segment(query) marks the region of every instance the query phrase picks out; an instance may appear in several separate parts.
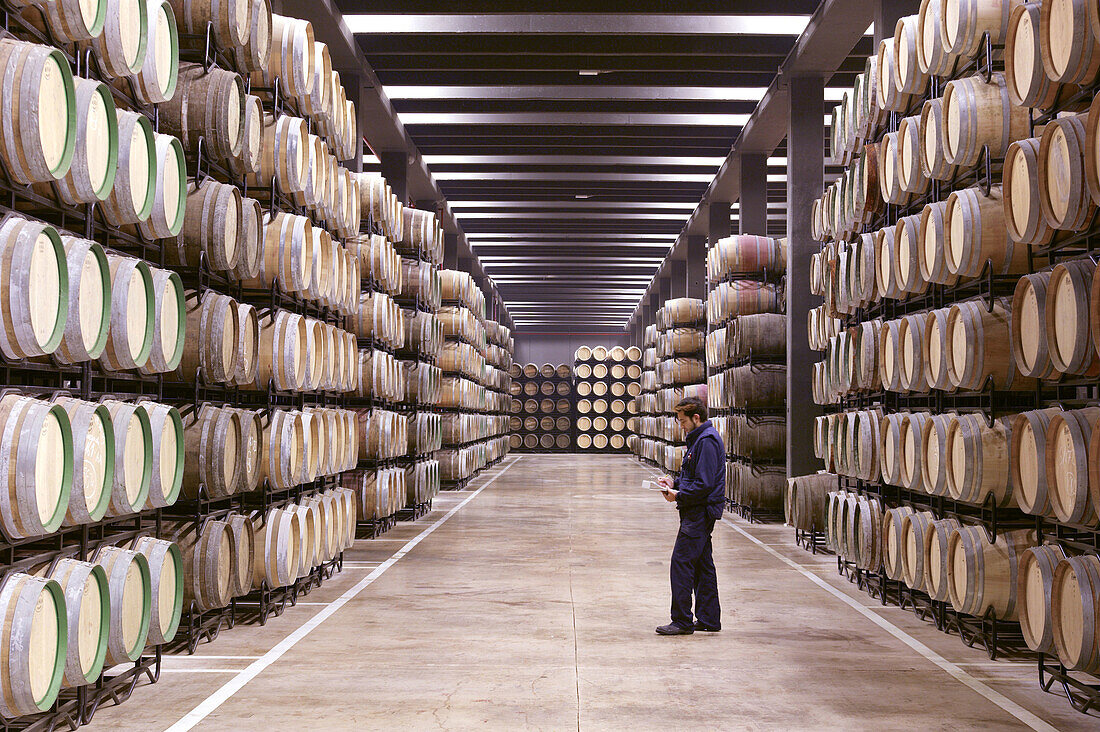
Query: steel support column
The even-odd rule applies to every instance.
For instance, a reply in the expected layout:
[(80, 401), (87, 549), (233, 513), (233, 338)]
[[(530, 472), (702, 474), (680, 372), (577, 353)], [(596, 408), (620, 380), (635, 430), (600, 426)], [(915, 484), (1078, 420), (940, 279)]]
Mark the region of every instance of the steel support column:
[(671, 299), (671, 282), (667, 273), (663, 275), (658, 275), (657, 285), (658, 303), (658, 308), (663, 307), (666, 302)]
[(822, 194), (824, 174), (824, 126), (821, 111), (824, 105), (824, 79), (818, 75), (789, 78), (789, 121), (787, 143), (788, 258), (787, 285), (787, 476), (797, 476), (812, 473), (820, 467), (820, 462), (812, 453), (814, 419), (822, 410), (811, 400), (813, 365), (820, 356), (810, 350), (807, 335), (808, 312), (820, 303), (820, 297), (810, 294), (810, 256), (821, 247), (811, 237), (809, 213), (814, 200)]
[(762, 153), (742, 154), (740, 162), (739, 229), (740, 234), (767, 236), (767, 155)]
[(874, 0), (874, 42), (876, 50), (880, 41), (894, 36), (897, 21), (903, 17), (918, 13), (920, 8), (920, 2), (916, 0)]
[(458, 269), (458, 246), (459, 248), (458, 235), (455, 233), (444, 233), (443, 268), (453, 270)]
[(408, 153), (404, 151), (379, 152), (379, 157), (381, 165), (381, 173), (391, 187), (393, 192), (402, 203), (408, 203), (407, 185), (408, 177)]
[(709, 245), (713, 246), (719, 240), (731, 235), (731, 206), (729, 202), (723, 201), (715, 201), (708, 204), (708, 237)]
[(706, 272), (706, 238), (700, 235), (687, 235), (684, 240), (686, 253), (687, 277), (687, 287), (686, 296), (692, 298), (706, 300), (707, 293)]
[(671, 298), (683, 298), (687, 297), (688, 280), (687, 273), (688, 267), (686, 259), (671, 259), (668, 264), (669, 268), (670, 290), (670, 294)]

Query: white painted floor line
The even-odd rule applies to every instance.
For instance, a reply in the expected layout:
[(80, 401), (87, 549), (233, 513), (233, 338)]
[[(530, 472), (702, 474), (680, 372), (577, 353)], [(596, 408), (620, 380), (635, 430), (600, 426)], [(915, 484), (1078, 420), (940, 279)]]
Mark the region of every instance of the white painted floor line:
[(191, 668), (172, 668), (162, 666), (160, 670), (161, 673), (199, 673), (222, 674), (239, 673), (241, 669), (213, 669)]
[(189, 655), (181, 653), (182, 654), (171, 654), (164, 656), (167, 658), (185, 660), (197, 659), (206, 660), (252, 660), (260, 658), (262, 656), (250, 655), (201, 655), (199, 654)]
[[(770, 546), (736, 524), (728, 518), (723, 518), (722, 522), (807, 578), (822, 589), (848, 605), (957, 680), (1016, 718), (1022, 723), (1035, 730), (1046, 732), (1057, 732), (1056, 728), (1050, 725), (1029, 711), (968, 673), (957, 664), (948, 660), (895, 625), (891, 623), (854, 599)], [(664, 475), (644, 464), (638, 463), (656, 475)]]
[(323, 622), (371, 584), (389, 568), (407, 554), (417, 545), (508, 470), (523, 458), (517, 456), (472, 493), (399, 549), (393, 556), (324, 608), (261, 657), (249, 665), (174, 724), (168, 728), (167, 732), (187, 732), (213, 712), (251, 680), (276, 661)]

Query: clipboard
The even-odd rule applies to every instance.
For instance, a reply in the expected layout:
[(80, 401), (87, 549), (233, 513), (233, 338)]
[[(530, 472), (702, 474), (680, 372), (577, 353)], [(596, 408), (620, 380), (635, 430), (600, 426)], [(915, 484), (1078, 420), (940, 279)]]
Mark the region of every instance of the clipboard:
[(664, 486), (654, 481), (644, 480), (642, 482), (642, 487), (647, 490), (656, 491), (663, 493), (667, 492), (668, 488), (667, 490)]

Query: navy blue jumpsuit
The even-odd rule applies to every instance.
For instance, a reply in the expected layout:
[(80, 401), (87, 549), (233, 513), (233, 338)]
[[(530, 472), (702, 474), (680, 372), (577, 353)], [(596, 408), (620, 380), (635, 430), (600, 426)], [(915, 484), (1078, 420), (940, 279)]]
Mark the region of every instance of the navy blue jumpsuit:
[(674, 488), (678, 493), (676, 501), (680, 517), (680, 526), (672, 556), (670, 572), (672, 596), (671, 621), (682, 628), (693, 628), (692, 595), (694, 591), (696, 619), (707, 628), (720, 629), (720, 608), (715, 567), (713, 562), (711, 534), (715, 522), (721, 517), (725, 504), (725, 446), (710, 422), (706, 421), (691, 431), (686, 438), (686, 450), (680, 475), (674, 482)]

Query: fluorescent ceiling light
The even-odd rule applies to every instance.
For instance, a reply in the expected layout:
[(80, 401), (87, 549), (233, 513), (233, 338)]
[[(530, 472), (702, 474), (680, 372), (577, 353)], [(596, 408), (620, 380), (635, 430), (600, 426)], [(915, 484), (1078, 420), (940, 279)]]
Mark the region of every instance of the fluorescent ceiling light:
[(592, 35), (629, 34), (743, 35), (798, 36), (807, 27), (809, 15), (781, 15), (735, 14), (707, 15), (603, 13), (555, 13), (545, 14), (523, 13), (463, 14), (434, 14), (346, 14), (342, 17), (349, 30), (357, 34), (573, 34)]
[(689, 166), (718, 167), (725, 161), (725, 157), (639, 155), (633, 156), (599, 155), (476, 155), (449, 154), (445, 155), (424, 155), (423, 159), (428, 166), (435, 165), (597, 165), (607, 166), (620, 165)]
[(574, 232), (570, 233), (516, 232), (494, 232), (490, 233), (482, 233), (466, 234), (469, 242), (493, 240), (534, 239), (558, 239), (567, 240), (571, 239), (596, 240), (632, 240), (655, 239), (671, 243), (675, 242), (676, 236), (667, 234), (651, 233), (632, 234), (620, 233), (594, 233)]
[(510, 212), (461, 212), (456, 214), (461, 220), (486, 219), (492, 220), (499, 219), (544, 219), (561, 220), (562, 218), (592, 220), (620, 219), (641, 220), (672, 220), (677, 221), (687, 218), (686, 214), (680, 212), (662, 213), (632, 212), (596, 212), (588, 211), (561, 213), (554, 211)]
[(708, 183), (714, 179), (714, 173), (692, 173), (688, 174), (670, 173), (621, 173), (616, 171), (600, 172), (583, 172), (563, 171), (553, 172), (531, 171), (493, 171), (485, 172), (463, 171), (447, 171), (437, 172), (433, 171), (433, 176), (438, 180), (524, 180), (547, 181), (617, 181), (640, 182), (701, 182)]
[(749, 120), (750, 114), (726, 114), (718, 113), (704, 114), (625, 112), (406, 112), (398, 115), (404, 125), (446, 124), (451, 125), (638, 125), (700, 127), (742, 127)]
[(694, 210), (698, 204), (693, 202), (606, 201), (598, 199), (588, 200), (565, 199), (561, 200), (499, 201), (477, 200), (450, 200), (451, 209), (482, 208), (506, 209), (511, 208), (569, 208), (632, 209), (661, 209), (685, 211), (689, 212)]
[[(513, 86), (473, 85), (395, 85), (384, 87), (385, 93), (392, 99), (448, 100), (469, 99), (508, 99), (531, 100), (555, 99), (576, 100), (630, 100), (647, 101), (664, 100), (687, 101), (743, 101), (758, 102), (766, 93), (767, 87), (707, 87), (576, 85), (517, 85)], [(842, 87), (826, 87), (824, 91), (825, 101), (840, 102), (852, 86)]]

